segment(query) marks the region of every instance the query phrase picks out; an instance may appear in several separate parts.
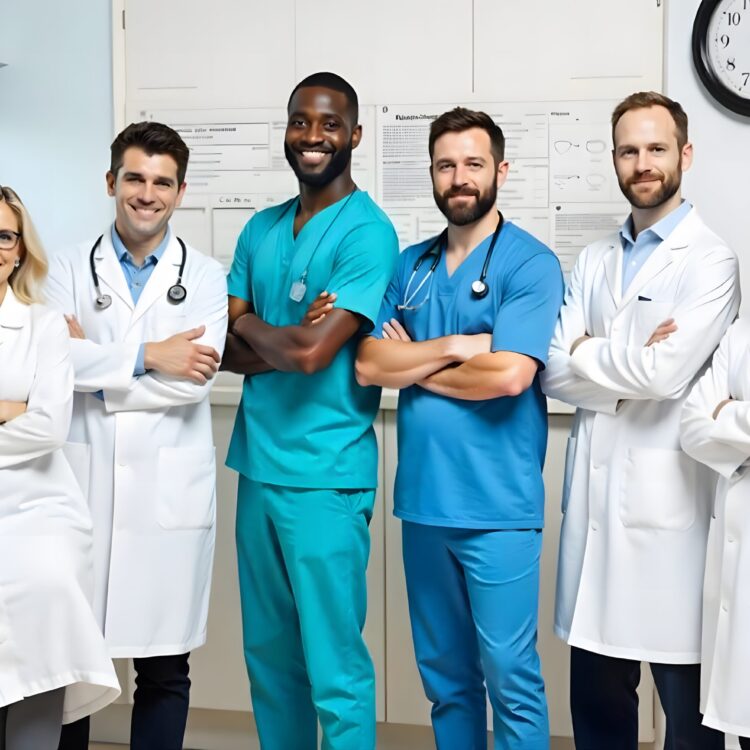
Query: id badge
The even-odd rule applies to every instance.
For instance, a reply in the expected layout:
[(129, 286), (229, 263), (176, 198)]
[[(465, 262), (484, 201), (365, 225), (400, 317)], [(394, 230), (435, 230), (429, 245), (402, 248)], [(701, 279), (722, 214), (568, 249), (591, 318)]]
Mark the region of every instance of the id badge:
[(299, 280), (294, 282), (291, 286), (290, 292), (289, 296), (291, 300), (298, 303), (303, 300), (306, 292), (306, 285), (303, 281)]

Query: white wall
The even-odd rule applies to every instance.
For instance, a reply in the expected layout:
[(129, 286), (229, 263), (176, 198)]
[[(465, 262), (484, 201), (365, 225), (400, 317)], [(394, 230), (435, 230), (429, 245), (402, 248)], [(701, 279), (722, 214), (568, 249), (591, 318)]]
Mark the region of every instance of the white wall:
[(109, 162), (109, 145), (112, 139), (111, 10), (107, 0), (37, 0), (27, 2), (0, 0), (0, 18), (2, 22), (0, 61), (9, 64), (0, 70), (0, 182), (15, 188), (30, 211), (48, 250), (89, 237), (102, 230), (113, 214), (109, 199), (106, 195), (104, 178)]
[(750, 300), (750, 119), (740, 117), (724, 109), (710, 98), (694, 71), (691, 54), (692, 23), (701, 0), (669, 0), (667, 6), (666, 70), (666, 93), (681, 103), (689, 116), (689, 134), (695, 148), (695, 160), (692, 168), (685, 176), (683, 195), (694, 203), (706, 222), (733, 247), (740, 257), (744, 303), (742, 313), (746, 314)]

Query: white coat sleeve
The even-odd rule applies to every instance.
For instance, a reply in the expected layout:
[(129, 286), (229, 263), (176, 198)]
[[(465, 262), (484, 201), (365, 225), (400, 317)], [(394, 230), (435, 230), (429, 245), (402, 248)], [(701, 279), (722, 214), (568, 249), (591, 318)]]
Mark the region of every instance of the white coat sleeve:
[(737, 258), (729, 248), (721, 246), (713, 248), (691, 264), (680, 280), (672, 314), (678, 329), (664, 341), (648, 347), (637, 343), (632, 345), (599, 337), (588, 339), (577, 347), (571, 358), (572, 369), (580, 376), (611, 391), (623, 399), (654, 400), (676, 399), (682, 396), (699, 370), (709, 358), (737, 314), (740, 298)]
[(587, 255), (585, 249), (578, 257), (569, 282), (566, 287), (564, 299), (551, 343), (547, 367), (540, 374), (541, 385), (544, 393), (548, 396), (587, 410), (611, 414), (615, 413), (619, 397), (600, 385), (582, 377), (572, 370), (570, 348), (575, 340), (586, 334), (583, 281)]
[[(168, 408), (174, 406), (198, 403), (208, 396), (213, 381), (200, 385), (186, 379), (164, 375), (155, 371), (150, 371), (136, 378), (131, 377), (129, 386), (124, 389), (104, 388), (104, 402), (108, 412), (133, 411)], [(210, 263), (206, 272), (190, 285), (186, 304), (190, 304), (186, 319), (188, 327), (206, 326), (205, 334), (194, 342), (212, 346), (222, 355), (226, 338), (228, 321), (228, 304), (226, 278), (219, 263)]]
[(41, 330), (36, 339), (38, 348), (36, 369), (31, 386), (25, 412), (0, 426), (0, 470), (40, 457), (61, 448), (65, 443), (70, 427), (73, 397), (73, 370), (70, 358), (69, 335), (63, 318), (45, 314), (44, 317), (33, 320), (31, 324), (40, 326)]
[[(81, 392), (98, 392), (106, 387), (119, 389), (128, 387), (132, 380), (140, 344), (120, 342), (99, 344), (87, 339), (72, 339), (71, 344), (71, 352), (74, 370), (75, 390)], [(63, 314), (77, 315), (76, 299), (81, 304), (94, 304), (94, 300), (82, 298), (88, 288), (88, 284), (83, 284), (79, 274), (84, 273), (82, 267), (77, 274), (74, 266), (67, 254), (59, 253), (52, 257), (45, 289), (45, 300), (49, 306)]]
[(710, 368), (694, 386), (683, 407), (680, 434), (683, 450), (697, 460), (705, 464), (726, 478), (730, 478), (735, 472), (750, 456), (750, 401), (732, 401), (724, 405), (714, 421), (713, 414), (718, 404), (732, 396), (729, 377), (733, 349), (744, 352), (749, 342), (733, 340), (737, 330), (735, 326), (728, 332), (714, 355)]

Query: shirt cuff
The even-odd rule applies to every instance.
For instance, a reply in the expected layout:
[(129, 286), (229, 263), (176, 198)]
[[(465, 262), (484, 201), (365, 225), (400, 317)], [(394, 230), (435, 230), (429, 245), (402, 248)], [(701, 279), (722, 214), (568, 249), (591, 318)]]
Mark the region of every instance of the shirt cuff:
[(145, 343), (141, 343), (138, 352), (133, 372), (133, 376), (136, 377), (146, 374), (146, 370), (144, 362), (145, 360)]

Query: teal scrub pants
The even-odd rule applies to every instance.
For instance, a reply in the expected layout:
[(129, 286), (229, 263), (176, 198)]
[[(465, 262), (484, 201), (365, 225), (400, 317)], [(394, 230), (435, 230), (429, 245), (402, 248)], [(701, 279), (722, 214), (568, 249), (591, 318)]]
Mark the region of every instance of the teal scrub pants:
[(493, 709), (494, 750), (549, 750), (550, 741), (546, 699), (536, 646), (539, 575), (542, 534), (537, 530), (485, 530), (449, 528), (402, 522), (403, 551), (410, 615), (416, 658), (427, 697), (432, 703), (432, 723), (438, 750), (487, 750), (486, 711), (487, 692)]
[(323, 731), (322, 750), (375, 750), (375, 691), (374, 668), (362, 636), (366, 612), (366, 572), (370, 543), (368, 527), (376, 491), (291, 488), (254, 482), (241, 475), (239, 483), (236, 532), (243, 625), (244, 652), (250, 681), (254, 715), (262, 750), (315, 750), (318, 719)]

